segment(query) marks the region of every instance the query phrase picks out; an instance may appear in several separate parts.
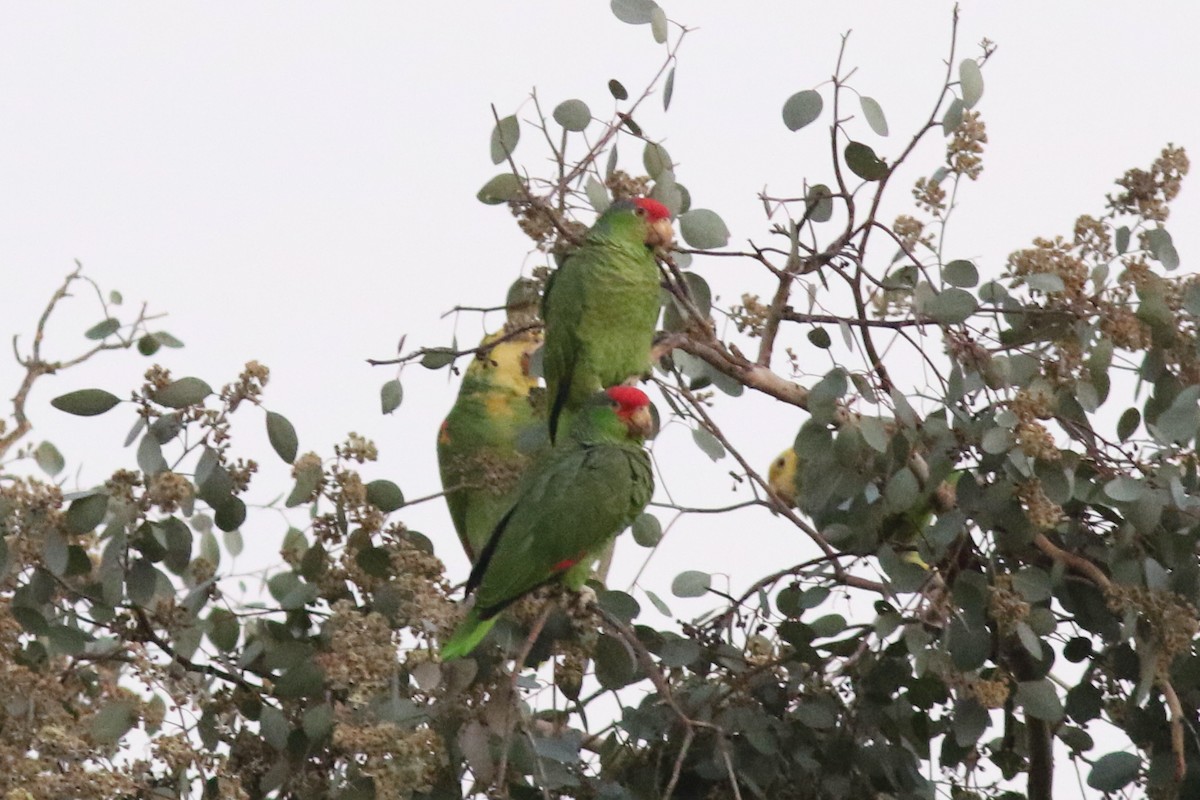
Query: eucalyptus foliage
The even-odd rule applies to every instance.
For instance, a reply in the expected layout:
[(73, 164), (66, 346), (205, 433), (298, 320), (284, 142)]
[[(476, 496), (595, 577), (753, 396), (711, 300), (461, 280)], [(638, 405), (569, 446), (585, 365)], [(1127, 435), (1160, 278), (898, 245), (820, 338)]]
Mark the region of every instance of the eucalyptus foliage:
[[(120, 294), (103, 295), (75, 356), (42, 353), (42, 335), (80, 271), (72, 272), (18, 357), (25, 373), (0, 434), (0, 728), (0, 783), (6, 797), (585, 798), (1051, 798), (1056, 764), (1073, 760), (1093, 791), (1156, 797), (1200, 797), (1198, 752), (1200, 543), (1200, 279), (1177, 271), (1183, 260), (1165, 226), (1189, 162), (1181, 149), (1168, 145), (1147, 169), (1132, 169), (1070, 230), (1015, 247), (998, 275), (944, 246), (944, 231), (985, 162), (984, 75), (991, 44), (963, 57), (952, 47), (930, 117), (907, 138), (890, 129), (882, 101), (863, 93), (841, 53), (831, 82), (811, 64), (813, 83), (782, 99), (782, 124), (797, 137), (829, 137), (831, 159), (781, 196), (699, 199), (640, 111), (655, 92), (669, 108), (686, 31), (651, 0), (611, 0), (614, 15), (664, 51), (663, 69), (639, 93), (612, 79), (606, 92), (495, 117), (488, 153), (503, 171), (484, 181), (478, 200), (508, 207), (543, 259), (532, 275), (540, 283), (611, 200), (649, 194), (676, 213), (683, 244), (662, 256), (663, 311), (654, 378), (664, 415), (689, 427), (698, 454), (727, 465), (754, 499), (807, 540), (766, 576), (736, 575), (737, 595), (721, 593), (708, 573), (685, 567), (668, 586), (638, 586), (638, 596), (597, 586), (595, 601), (547, 592), (515, 606), (473, 658), (440, 664), (436, 650), (462, 613), (429, 537), (406, 527), (403, 489), (374, 470), (375, 444), (353, 435), (326, 453), (303, 449), (304, 437), (263, 392), (270, 373), (254, 361), (223, 386), (151, 366), (141, 387), (78, 387), (31, 413), (28, 390), (41, 377), (111, 350), (182, 346), (144, 314), (122, 317)], [(63, 454), (31, 432), (61, 412), (129, 426), (132, 467), (83, 492), (62, 493)], [(765, 394), (795, 413), (795, 478), (773, 482), (720, 427), (750, 393)], [(249, 508), (243, 498), (258, 466), (229, 448), (242, 425), (260, 426), (293, 477), (271, 509)], [(241, 591), (224, 562), (242, 551), (244, 535), (268, 536), (282, 514), (291, 521), (261, 592)], [(773, 294), (721, 305), (704, 278), (736, 261), (771, 277)], [(672, 598), (708, 598), (710, 612), (666, 627), (641, 623), (641, 598), (668, 616)], [(474, 349), (426, 346), (384, 363), (454, 370)], [(761, 230), (732, 235), (717, 209), (751, 201), (766, 210)], [(643, 513), (628, 538), (654, 549), (672, 526)], [(404, 394), (397, 374), (380, 387), (381, 413), (397, 414)], [(945, 139), (939, 163), (913, 163), (922, 140)], [(912, 194), (912, 210), (885, 221), (882, 199)], [(834, 368), (813, 377), (808, 358), (833, 359)], [(925, 177), (897, 186), (901, 169)]]

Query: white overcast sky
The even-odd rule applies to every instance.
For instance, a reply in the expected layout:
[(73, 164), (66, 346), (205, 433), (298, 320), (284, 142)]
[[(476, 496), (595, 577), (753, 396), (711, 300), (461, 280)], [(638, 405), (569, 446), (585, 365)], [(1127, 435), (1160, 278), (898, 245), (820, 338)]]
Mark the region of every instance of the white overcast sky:
[[(379, 415), (378, 387), (395, 372), (365, 365), (366, 357), (388, 357), (404, 333), (410, 345), (448, 345), (455, 327), (439, 315), (455, 304), (494, 305), (514, 278), (537, 262), (505, 209), (478, 204), (474, 193), (496, 171), (487, 155), (493, 102), (502, 115), (520, 109), (534, 86), (548, 109), (566, 98), (581, 97), (605, 117), (613, 108), (605, 83), (615, 77), (637, 92), (665, 56), (647, 28), (618, 23), (605, 0), (439, 3), (188, 2), (33, 3), (4, 1), (0, 12), (0, 334), (29, 333), (42, 304), (77, 258), (100, 284), (171, 315), (162, 325), (188, 344), (158, 358), (176, 373), (223, 384), (250, 358), (273, 369), (265, 404), (295, 422), (303, 449), (325, 453), (351, 429), (376, 439), (384, 456), (366, 475), (393, 478), (411, 498), (438, 490), (432, 440), (457, 385), (416, 366), (404, 371), (405, 404), (390, 418)], [(1169, 140), (1200, 151), (1200, 57), (1195, 46), (1200, 14), (1192, 3), (1009, 2), (964, 4), (958, 58), (974, 55), (984, 35), (1000, 45), (985, 71), (984, 113), (990, 136), (983, 179), (963, 192), (948, 249), (993, 275), (1009, 252), (1038, 235), (1068, 234), (1077, 213), (1099, 213), (1112, 180), (1130, 166), (1147, 166)], [(859, 68), (852, 84), (882, 103), (893, 135), (881, 140), (859, 124), (862, 139), (890, 157), (930, 111), (944, 72), (952, 7), (949, 2), (692, 2), (666, 4), (667, 15), (696, 29), (681, 49), (673, 106), (665, 116), (656, 97), (639, 120), (650, 135), (664, 139), (697, 206), (718, 210), (738, 243), (766, 238), (758, 190), (796, 193), (805, 177), (827, 181), (827, 143), (818, 126), (791, 134), (779, 119), (785, 98), (830, 76), (842, 32), (853, 29), (846, 62)], [(650, 565), (644, 583), (667, 598), (669, 578), (686, 567), (733, 573), (733, 587), (811, 554), (807, 541), (756, 508), (732, 518), (683, 521), (672, 530)], [(127, 405), (91, 421), (69, 418), (46, 405), (51, 396), (93, 385), (124, 395), (150, 362), (122, 353), (41, 382), (31, 401), (37, 437), (55, 440), (84, 487), (134, 458), (119, 446), (134, 416)], [(804, 415), (759, 398), (717, 402), (717, 419), (756, 462), (764, 465), (789, 441)], [(733, 503), (730, 459), (713, 465), (676, 429), (661, 441), (664, 474), (678, 501), (699, 504)], [(286, 472), (266, 447), (260, 411), (247, 408), (236, 427), (265, 468), (252, 497), (263, 502), (286, 488)], [(456, 580), (467, 572), (441, 501), (404, 512), (404, 519), (433, 538)], [(1186, 270), (1200, 257), (1200, 188), (1187, 184), (1170, 224)], [(695, 266), (727, 297), (771, 288), (751, 265), (725, 260)], [(51, 344), (74, 348), (100, 314), (91, 300), (80, 297), (55, 317)], [(251, 546), (273, 554), (285, 527), (273, 514), (259, 514), (244, 531)], [(618, 554), (612, 585), (624, 588), (646, 554), (627, 540)], [(901, 210), (912, 179), (940, 163), (939, 135), (894, 196)], [(534, 133), (527, 128), (517, 155), (532, 171), (542, 167)], [(7, 398), (19, 374), (7, 357), (0, 359), (0, 387)], [(479, 319), (463, 316), (456, 330), (464, 344), (480, 335)], [(621, 165), (640, 167), (640, 148), (626, 139)], [(675, 613), (690, 617), (710, 604), (675, 600)]]

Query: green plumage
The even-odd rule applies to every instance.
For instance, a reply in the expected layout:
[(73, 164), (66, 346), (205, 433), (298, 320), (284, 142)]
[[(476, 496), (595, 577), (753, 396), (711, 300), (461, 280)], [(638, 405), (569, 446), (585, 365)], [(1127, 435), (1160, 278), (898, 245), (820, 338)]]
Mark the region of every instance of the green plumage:
[(554, 442), (563, 412), (579, 408), (592, 393), (646, 372), (659, 309), (659, 275), (651, 245), (658, 233), (653, 223), (630, 201), (619, 201), (610, 206), (589, 231), (584, 242), (550, 278), (543, 302), (545, 337), (543, 371), (547, 386), (549, 435)]
[(442, 649), (443, 661), (469, 654), (494, 623), (495, 616), (508, 605), (543, 584), (559, 579), (575, 590), (583, 585), (593, 558), (645, 508), (654, 489), (649, 457), (641, 445), (641, 432), (632, 431), (614, 409), (614, 403), (602, 393), (573, 416), (566, 439), (535, 462), (519, 487), (514, 503), (497, 524), (478, 557), (467, 584), (467, 591), (475, 594), (475, 606)]
[(451, 517), (465, 552), (474, 561), (503, 513), (511, 506), (521, 476), (530, 462), (530, 455), (521, 447), (522, 439), (537, 439), (543, 423), (535, 413), (529, 394), (538, 382), (527, 373), (529, 356), (541, 342), (540, 334), (525, 331), (499, 342), (506, 334), (502, 331), (483, 338), (481, 346), (497, 343), (476, 357), (466, 370), (456, 402), (439, 431), (437, 450), (442, 483)]
[(886, 493), (887, 480), (899, 467), (863, 443), (858, 450), (859, 462), (846, 462), (849, 446), (838, 452), (836, 446), (823, 449), (820, 456), (802, 455), (796, 448), (800, 446), (798, 437), (797, 444), (780, 453), (772, 463), (768, 472), (768, 484), (779, 497), (808, 515), (839, 551), (860, 554), (876, 553), (884, 543), (896, 551), (901, 561), (928, 569), (928, 565), (917, 552), (937, 514), (947, 512), (954, 504), (954, 488), (962, 472), (952, 471), (943, 482), (934, 482), (915, 497), (913, 505), (902, 511), (890, 511)]

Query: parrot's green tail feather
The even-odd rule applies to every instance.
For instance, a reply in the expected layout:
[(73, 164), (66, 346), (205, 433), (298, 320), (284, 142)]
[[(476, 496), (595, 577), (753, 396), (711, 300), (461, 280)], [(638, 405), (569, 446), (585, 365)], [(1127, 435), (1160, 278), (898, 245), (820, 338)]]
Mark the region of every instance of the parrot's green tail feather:
[(441, 658), (443, 662), (470, 654), (491, 629), (496, 621), (496, 617), (481, 619), (473, 608), (450, 638), (443, 646), (441, 650)]

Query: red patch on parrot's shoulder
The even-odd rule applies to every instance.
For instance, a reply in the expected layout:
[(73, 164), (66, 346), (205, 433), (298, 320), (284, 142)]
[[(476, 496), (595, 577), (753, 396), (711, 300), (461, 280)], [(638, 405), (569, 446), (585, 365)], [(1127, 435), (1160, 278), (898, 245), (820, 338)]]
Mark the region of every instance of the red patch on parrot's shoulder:
[(633, 203), (637, 206), (645, 211), (648, 218), (652, 221), (656, 221), (670, 218), (670, 211), (665, 205), (658, 201), (650, 198), (634, 198)]
[(565, 571), (576, 565), (580, 559), (565, 559), (552, 566), (552, 572), (556, 572)]
[(449, 420), (447, 419), (440, 424), (438, 441), (442, 444), (449, 444), (451, 440), (449, 429)]
[(646, 393), (636, 387), (623, 385), (616, 385), (607, 389), (606, 393), (611, 399), (619, 404), (621, 413), (650, 405), (650, 400)]

